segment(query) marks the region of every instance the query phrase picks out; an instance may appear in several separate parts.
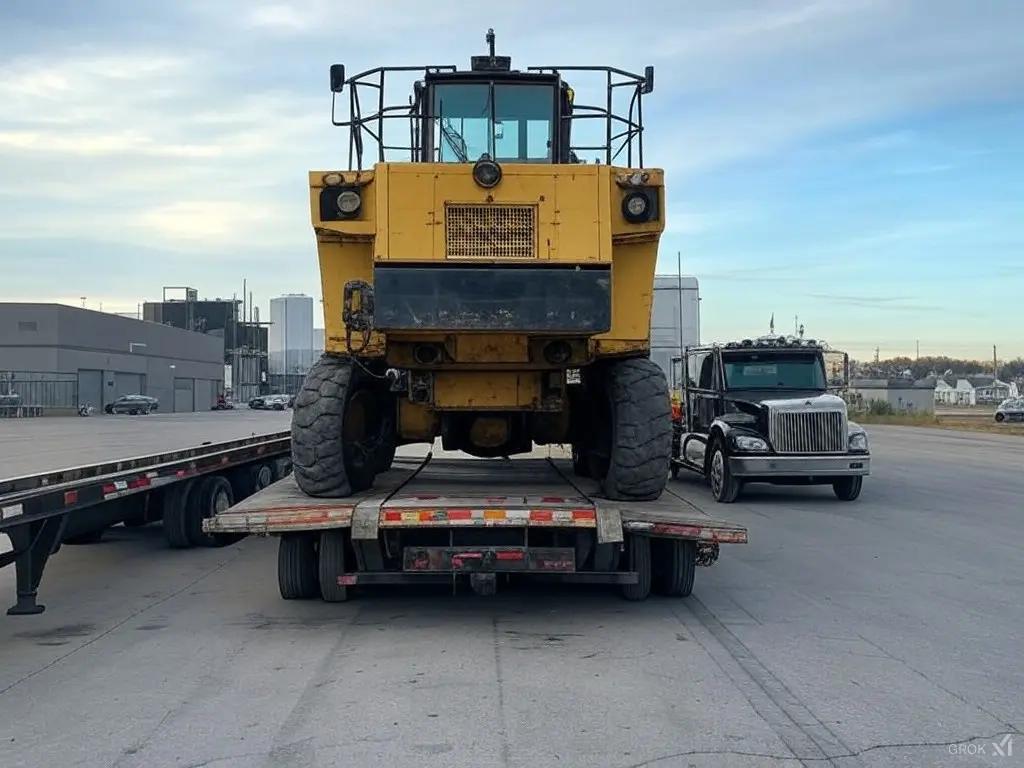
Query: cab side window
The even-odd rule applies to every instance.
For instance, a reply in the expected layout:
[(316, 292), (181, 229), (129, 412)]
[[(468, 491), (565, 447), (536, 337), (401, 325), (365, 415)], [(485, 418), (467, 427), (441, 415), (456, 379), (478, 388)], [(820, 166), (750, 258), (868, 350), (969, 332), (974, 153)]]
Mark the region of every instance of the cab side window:
[(686, 375), (688, 388), (694, 389), (704, 385), (699, 384), (701, 372), (705, 361), (710, 359), (710, 354), (706, 351), (689, 353), (687, 357)]
[(706, 390), (716, 390), (715, 364), (715, 359), (713, 355), (707, 354), (701, 365), (698, 382), (698, 388)]

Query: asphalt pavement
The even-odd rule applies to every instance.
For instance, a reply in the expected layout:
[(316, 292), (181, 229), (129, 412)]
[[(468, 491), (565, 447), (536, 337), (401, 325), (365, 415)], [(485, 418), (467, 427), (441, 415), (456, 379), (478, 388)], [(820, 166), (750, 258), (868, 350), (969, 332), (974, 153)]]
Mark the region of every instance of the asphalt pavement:
[[(169, 551), (156, 528), (112, 531), (100, 545), (63, 549), (52, 561), (41, 588), (48, 612), (33, 618), (0, 616), (0, 765), (15, 766), (284, 768), (299, 766), (426, 768), (658, 768), (782, 766), (1008, 766), (1024, 764), (1024, 735), (1003, 758), (992, 745), (1024, 725), (1024, 560), (1021, 556), (1024, 439), (934, 430), (873, 427), (874, 468), (858, 503), (838, 503), (829, 489), (753, 488), (739, 503), (712, 511), (750, 526), (750, 544), (723, 548), (720, 563), (699, 571), (693, 598), (630, 604), (608, 590), (521, 590), (483, 599), (442, 590), (381, 590), (347, 604), (283, 602), (277, 597), (274, 540), (249, 539), (224, 550)], [(698, 503), (713, 505), (699, 482), (679, 482)], [(13, 598), (14, 569), (0, 570), (0, 594)]]

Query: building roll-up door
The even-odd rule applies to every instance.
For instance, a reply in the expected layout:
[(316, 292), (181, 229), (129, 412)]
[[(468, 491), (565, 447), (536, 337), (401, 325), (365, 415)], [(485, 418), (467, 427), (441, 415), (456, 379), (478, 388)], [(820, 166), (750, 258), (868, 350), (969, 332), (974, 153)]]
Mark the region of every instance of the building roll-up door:
[(98, 412), (103, 408), (103, 372), (100, 370), (78, 369), (78, 387), (77, 402), (79, 406), (89, 404)]
[(144, 394), (144, 378), (142, 374), (115, 372), (114, 377), (114, 397), (119, 397), (125, 395), (137, 395)]
[(195, 408), (194, 387), (195, 379), (175, 378), (174, 383), (174, 412), (193, 412)]

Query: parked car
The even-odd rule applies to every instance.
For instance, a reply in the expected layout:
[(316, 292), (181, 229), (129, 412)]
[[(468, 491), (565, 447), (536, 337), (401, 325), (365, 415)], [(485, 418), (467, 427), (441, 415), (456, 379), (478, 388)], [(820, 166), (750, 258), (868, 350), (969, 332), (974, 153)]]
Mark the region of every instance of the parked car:
[(108, 414), (121, 414), (126, 413), (130, 415), (148, 414), (159, 410), (159, 402), (157, 398), (143, 395), (122, 395), (112, 402), (105, 405), (103, 410)]
[(273, 410), (283, 410), (291, 406), (291, 399), (288, 395), (280, 394), (271, 394), (267, 395), (257, 396), (251, 399), (248, 404), (250, 409)]
[(1019, 422), (1024, 421), (1024, 397), (1019, 397), (1005, 399), (997, 408), (994, 418), (997, 423), (1008, 422)]

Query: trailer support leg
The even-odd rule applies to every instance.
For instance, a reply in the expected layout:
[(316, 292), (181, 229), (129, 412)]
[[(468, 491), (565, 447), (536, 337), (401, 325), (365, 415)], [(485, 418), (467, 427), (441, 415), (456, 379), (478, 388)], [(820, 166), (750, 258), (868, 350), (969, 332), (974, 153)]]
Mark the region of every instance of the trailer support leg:
[(46, 565), (50, 556), (58, 548), (66, 526), (67, 515), (61, 515), (22, 525), (8, 531), (14, 551), (18, 553), (15, 561), (17, 598), (16, 603), (6, 612), (9, 616), (41, 614), (46, 607), (36, 602), (38, 588)]

